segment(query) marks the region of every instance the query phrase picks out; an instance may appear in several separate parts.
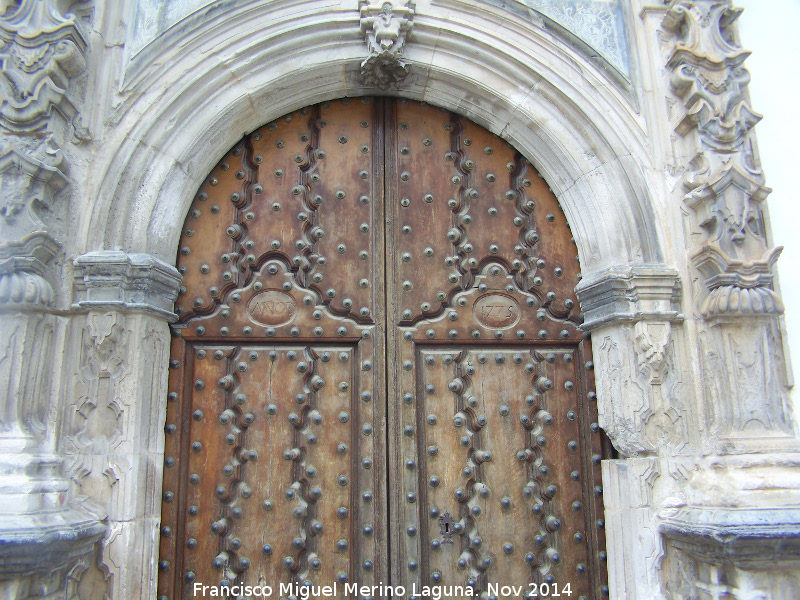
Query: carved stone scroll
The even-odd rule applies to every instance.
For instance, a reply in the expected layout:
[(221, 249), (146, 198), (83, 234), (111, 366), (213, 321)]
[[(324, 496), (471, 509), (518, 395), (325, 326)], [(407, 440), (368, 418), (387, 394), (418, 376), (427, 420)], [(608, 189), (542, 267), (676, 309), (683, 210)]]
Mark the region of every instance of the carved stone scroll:
[(406, 40), (412, 30), (415, 0), (360, 0), (360, 22), (361, 30), (371, 54), (361, 63), (361, 80), (366, 85), (387, 89), (399, 83), (408, 75), (408, 67), (402, 55)]
[(67, 167), (61, 149), (65, 141), (75, 139), (77, 110), (68, 93), (70, 81), (85, 69), (86, 41), (70, 11), (78, 0), (63, 2), (32, 0), (22, 0), (13, 7), (7, 7), (0, 19), (0, 61), (3, 65), (3, 75), (0, 80), (0, 131), (4, 134), (0, 139), (0, 217), (3, 224), (3, 238), (13, 239), (34, 230), (42, 229), (42, 223), (36, 213), (39, 206), (50, 207), (56, 194), (67, 185)]
[(702, 243), (691, 251), (690, 256), (703, 278), (709, 295), (701, 301), (700, 312), (704, 318), (711, 320), (782, 314), (784, 305), (773, 289), (771, 270), (782, 249), (768, 249), (764, 219), (759, 205), (772, 190), (764, 186), (764, 176), (755, 154), (752, 130), (762, 117), (751, 109), (746, 92), (750, 77), (743, 64), (750, 53), (737, 45), (732, 26), (742, 12), (728, 0), (672, 0), (663, 22), (663, 27), (674, 34), (675, 41), (666, 63), (671, 70), (670, 88), (683, 102), (684, 111), (675, 130), (692, 148), (692, 158), (684, 177), (685, 201), (695, 212), (704, 236)]

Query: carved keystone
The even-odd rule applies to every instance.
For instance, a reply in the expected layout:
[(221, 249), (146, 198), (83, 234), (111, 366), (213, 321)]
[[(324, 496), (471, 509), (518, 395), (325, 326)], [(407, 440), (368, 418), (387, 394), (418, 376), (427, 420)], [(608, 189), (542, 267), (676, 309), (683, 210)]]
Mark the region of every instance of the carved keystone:
[(360, 24), (361, 30), (371, 54), (361, 63), (361, 80), (366, 85), (386, 89), (402, 81), (408, 74), (407, 65), (402, 56), (405, 42), (413, 27), (415, 0), (361, 0), (360, 9)]

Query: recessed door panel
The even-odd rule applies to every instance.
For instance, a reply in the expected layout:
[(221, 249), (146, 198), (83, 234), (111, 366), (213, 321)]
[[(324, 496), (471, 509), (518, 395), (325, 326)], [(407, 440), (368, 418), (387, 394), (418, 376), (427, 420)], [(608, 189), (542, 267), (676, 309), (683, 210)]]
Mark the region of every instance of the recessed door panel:
[(576, 248), (555, 198), (529, 163), (506, 143), (475, 124), (437, 108), (400, 100), (388, 115), (399, 152), (390, 153), (387, 181), (387, 293), (389, 304), (389, 419), (398, 425), (390, 431), (390, 461), (391, 495), (392, 576), (408, 589), (425, 590), (425, 586), (442, 587), (443, 594), (497, 596), (497, 586), (547, 584), (552, 591), (567, 588), (578, 597), (597, 597), (605, 584), (600, 551), (603, 541), (599, 463), (602, 443), (595, 415), (589, 343), (579, 328), (580, 316), (573, 290), (580, 277)]
[(571, 597), (601, 598), (605, 577), (600, 460), (603, 442), (596, 423), (591, 356), (573, 290), (580, 276), (576, 249), (555, 198), (530, 164), (504, 141), (471, 122), (439, 108), (406, 100), (360, 98), (330, 102), (297, 111), (251, 132), (225, 156), (203, 184), (188, 213), (177, 261), (185, 280), (176, 307), (167, 413), (159, 593), (164, 598), (193, 598), (193, 585), (271, 585), (275, 598), (298, 596), (296, 585), (338, 585), (337, 597), (388, 596), (343, 586), (404, 586), (407, 597), (434, 586), (454, 597), (499, 595), (500, 586), (550, 585), (550, 592), (570, 587)]

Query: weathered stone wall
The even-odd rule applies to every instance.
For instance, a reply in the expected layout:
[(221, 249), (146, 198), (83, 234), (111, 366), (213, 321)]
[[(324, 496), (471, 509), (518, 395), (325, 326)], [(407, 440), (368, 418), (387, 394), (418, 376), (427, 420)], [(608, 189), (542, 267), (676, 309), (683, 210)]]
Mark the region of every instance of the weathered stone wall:
[(172, 265), (184, 215), (201, 179), (242, 134), (297, 108), (331, 98), (384, 93), (418, 99), (458, 112), (505, 138), (533, 162), (558, 196), (578, 245), (584, 277), (577, 290), (594, 346), (600, 421), (621, 455), (603, 466), (611, 598), (788, 598), (800, 587), (800, 487), (797, 425), (791, 413), (778, 320), (783, 308), (771, 281), (779, 252), (768, 247), (765, 226), (766, 187), (752, 130), (760, 117), (748, 103), (746, 53), (737, 43), (737, 10), (726, 0), (631, 1), (623, 10), (629, 72), (600, 59), (579, 35), (519, 1), (426, 0), (381, 2), (332, 0), (195, 3), (197, 10), (184, 18), (164, 17), (156, 36), (138, 36), (142, 6), (121, 2), (18, 0), (0, 4), (0, 87), (0, 382), (5, 395), (0, 405), (0, 589), (7, 598), (152, 598), (155, 593), (168, 359), (168, 322), (181, 278)]

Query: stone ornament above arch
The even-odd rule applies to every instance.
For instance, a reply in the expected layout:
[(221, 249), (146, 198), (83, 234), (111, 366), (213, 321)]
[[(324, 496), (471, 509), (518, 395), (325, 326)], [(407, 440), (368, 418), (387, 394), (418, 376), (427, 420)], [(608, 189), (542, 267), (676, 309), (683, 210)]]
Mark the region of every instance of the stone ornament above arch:
[[(542, 24), (575, 45), (586, 56), (606, 63), (625, 79), (630, 79), (630, 60), (623, 1), (618, 0), (483, 0), (483, 2), (504, 8), (521, 19), (535, 22), (544, 20)], [(205, 20), (206, 15), (223, 13), (233, 6), (233, 2), (222, 0), (136, 0), (131, 4), (130, 27), (126, 47), (127, 60), (135, 60), (136, 56), (172, 27), (181, 27), (186, 19), (194, 21)], [(368, 73), (372, 73), (372, 67), (376, 56), (389, 57), (391, 65), (397, 65), (403, 71), (396, 58), (403, 45), (405, 36), (413, 26), (414, 0), (358, 0), (363, 32), (367, 38), (370, 54), (364, 61)], [(391, 33), (392, 45), (381, 48), (380, 39), (374, 48), (375, 39), (369, 38), (375, 20), (383, 21)]]
[(361, 83), (385, 90), (401, 83), (408, 75), (408, 66), (402, 54), (406, 40), (413, 28), (413, 20), (415, 0), (360, 0), (360, 26), (370, 54), (361, 64)]
[[(344, 96), (374, 95), (382, 92), (361, 82), (360, 71), (365, 52), (357, 3), (334, 0), (311, 0), (301, 3), (277, 0), (240, 5), (187, 29), (172, 27), (145, 50), (158, 53), (159, 59), (136, 73), (120, 92), (115, 129), (95, 155), (90, 171), (102, 174), (83, 213), (77, 251), (121, 247), (122, 251), (147, 253), (172, 263), (182, 221), (201, 179), (242, 134), (299, 107)], [(661, 228), (645, 172), (652, 171), (643, 120), (621, 91), (609, 85), (602, 72), (571, 46), (490, 3), (466, 3), (454, 0), (415, 3), (413, 42), (404, 46), (410, 70), (401, 91), (389, 92), (440, 106), (466, 117), (506, 139), (533, 163), (557, 195), (572, 227), (586, 276), (616, 266), (643, 264), (658, 266), (665, 262)]]

